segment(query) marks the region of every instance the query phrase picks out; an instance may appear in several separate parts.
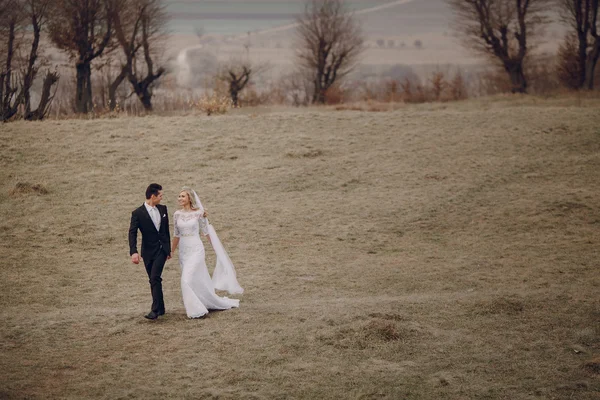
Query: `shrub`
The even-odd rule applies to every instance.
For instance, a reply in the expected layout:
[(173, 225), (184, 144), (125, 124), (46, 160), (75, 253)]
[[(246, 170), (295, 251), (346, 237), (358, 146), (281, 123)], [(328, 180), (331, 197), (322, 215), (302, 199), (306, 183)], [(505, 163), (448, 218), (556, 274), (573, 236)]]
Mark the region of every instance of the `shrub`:
[(325, 94), (325, 103), (330, 105), (343, 103), (344, 101), (345, 94), (343, 89), (336, 85), (334, 85), (327, 89), (327, 90)]
[(576, 36), (574, 34), (570, 34), (565, 37), (563, 43), (559, 46), (557, 57), (558, 59), (556, 73), (558, 79), (561, 84), (567, 88), (572, 89), (578, 89), (582, 72), (580, 71), (579, 58), (580, 60), (578, 49)]
[(225, 114), (233, 106), (231, 98), (216, 94), (208, 96), (208, 95), (203, 96), (197, 101), (194, 104), (195, 107), (205, 113), (209, 116), (215, 114)]

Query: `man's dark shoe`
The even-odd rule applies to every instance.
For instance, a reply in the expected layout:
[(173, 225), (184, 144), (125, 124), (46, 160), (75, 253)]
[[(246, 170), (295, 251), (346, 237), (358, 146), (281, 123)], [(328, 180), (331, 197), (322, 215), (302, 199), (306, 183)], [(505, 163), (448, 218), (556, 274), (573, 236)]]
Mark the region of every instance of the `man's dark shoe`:
[(156, 313), (152, 311), (143, 317), (152, 320), (154, 320), (158, 318), (159, 314)]
[(158, 316), (161, 316), (165, 314), (165, 310), (161, 310), (157, 312)]

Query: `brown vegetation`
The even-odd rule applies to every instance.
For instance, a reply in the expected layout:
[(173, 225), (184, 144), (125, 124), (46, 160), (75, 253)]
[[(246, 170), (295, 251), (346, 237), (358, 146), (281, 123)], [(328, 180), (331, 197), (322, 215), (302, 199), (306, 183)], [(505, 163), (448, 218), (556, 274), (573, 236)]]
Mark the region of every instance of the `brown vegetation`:
[(384, 81), (378, 85), (363, 86), (360, 100), (369, 102), (372, 101), (393, 103), (397, 102), (414, 103), (435, 102), (439, 101), (443, 102), (464, 100), (469, 97), (467, 83), (459, 69), (452, 74), (438, 70), (432, 72), (424, 84), (418, 80), (406, 78), (403, 81), (393, 80)]
[(199, 110), (203, 111), (207, 116), (214, 115), (225, 114), (233, 105), (231, 101), (228, 97), (220, 95), (216, 93), (212, 95), (206, 95), (202, 97), (197, 101), (193, 102), (193, 106)]
[[(16, 121), (0, 128), (0, 255), (2, 274), (0, 342), (1, 399), (112, 398), (177, 399), (194, 398), (247, 399), (512, 399), (597, 399), (600, 386), (595, 364), (600, 352), (598, 277), (600, 211), (600, 99), (508, 95), (451, 103), (407, 105), (389, 113), (329, 112), (327, 108), (239, 109), (214, 119), (203, 115), (33, 122)], [(181, 300), (177, 256), (167, 263), (163, 277), (167, 314), (154, 322), (142, 318), (151, 303), (146, 272), (130, 262), (126, 247), (130, 211), (141, 204), (145, 187), (151, 181), (162, 183), (170, 214), (177, 209), (176, 197), (181, 186), (191, 183), (198, 191), (246, 289), (239, 309), (212, 313), (204, 320), (188, 320)], [(42, 183), (51, 190), (46, 196), (6, 194), (20, 182)], [(214, 254), (206, 242), (208, 265), (214, 265)]]
[(579, 57), (576, 36), (573, 34), (569, 34), (564, 39), (559, 48), (557, 56), (558, 62), (556, 71), (557, 77), (563, 86), (569, 89), (575, 90), (581, 87), (581, 79), (584, 74), (582, 73), (581, 64)]
[(32, 184), (28, 182), (17, 182), (15, 186), (9, 191), (9, 195), (14, 197), (17, 196), (21, 196), (34, 194), (45, 195), (50, 194), (47, 188), (40, 184)]
[[(600, 22), (598, 18), (600, 0), (559, 0), (563, 13), (563, 20), (571, 29), (566, 39), (568, 42), (561, 50), (561, 59), (563, 66), (563, 73), (571, 74), (576, 74), (574, 87), (578, 89), (584, 88), (590, 90), (594, 88), (595, 69), (600, 56)], [(564, 57), (568, 54), (570, 55), (570, 59)], [(569, 84), (573, 84), (566, 75), (565, 78), (569, 79)]]
[(600, 375), (600, 357), (597, 357), (593, 359), (588, 361), (584, 364), (584, 368), (588, 370), (590, 372), (597, 375)]

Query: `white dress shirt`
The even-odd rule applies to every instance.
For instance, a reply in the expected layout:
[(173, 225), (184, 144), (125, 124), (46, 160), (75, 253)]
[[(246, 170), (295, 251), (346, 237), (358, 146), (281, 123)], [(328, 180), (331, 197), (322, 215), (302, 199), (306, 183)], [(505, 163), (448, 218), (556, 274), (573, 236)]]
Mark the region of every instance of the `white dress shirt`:
[(160, 230), (161, 222), (160, 211), (155, 207), (150, 206), (148, 203), (144, 202), (144, 204), (155, 226), (158, 232)]

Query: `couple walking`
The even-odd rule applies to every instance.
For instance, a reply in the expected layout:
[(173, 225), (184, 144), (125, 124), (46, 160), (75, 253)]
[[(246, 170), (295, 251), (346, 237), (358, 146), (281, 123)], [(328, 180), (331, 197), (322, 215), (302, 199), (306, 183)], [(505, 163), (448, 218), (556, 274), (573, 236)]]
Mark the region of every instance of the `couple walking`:
[[(163, 194), (161, 185), (154, 183), (149, 185), (146, 191), (146, 202), (132, 212), (129, 233), (130, 254), (132, 263), (139, 264), (140, 258), (137, 249), (137, 234), (139, 229), (142, 235), (141, 254), (148, 276), (153, 300), (151, 310), (145, 317), (154, 320), (165, 313), (161, 275), (165, 264), (171, 257), (171, 252), (179, 249), (179, 261), (181, 269), (181, 293), (188, 318), (199, 318), (205, 315), (211, 310), (223, 310), (239, 306), (239, 300), (215, 295), (215, 289), (225, 290), (232, 294), (244, 292), (237, 281), (234, 267), (223, 247), (212, 225), (208, 222), (207, 215), (195, 191), (185, 186), (178, 196), (179, 209), (174, 214), (174, 237), (171, 245), (168, 210), (166, 206), (160, 204)], [(207, 237), (215, 251), (217, 262), (211, 279), (205, 260), (205, 252), (200, 233)]]

